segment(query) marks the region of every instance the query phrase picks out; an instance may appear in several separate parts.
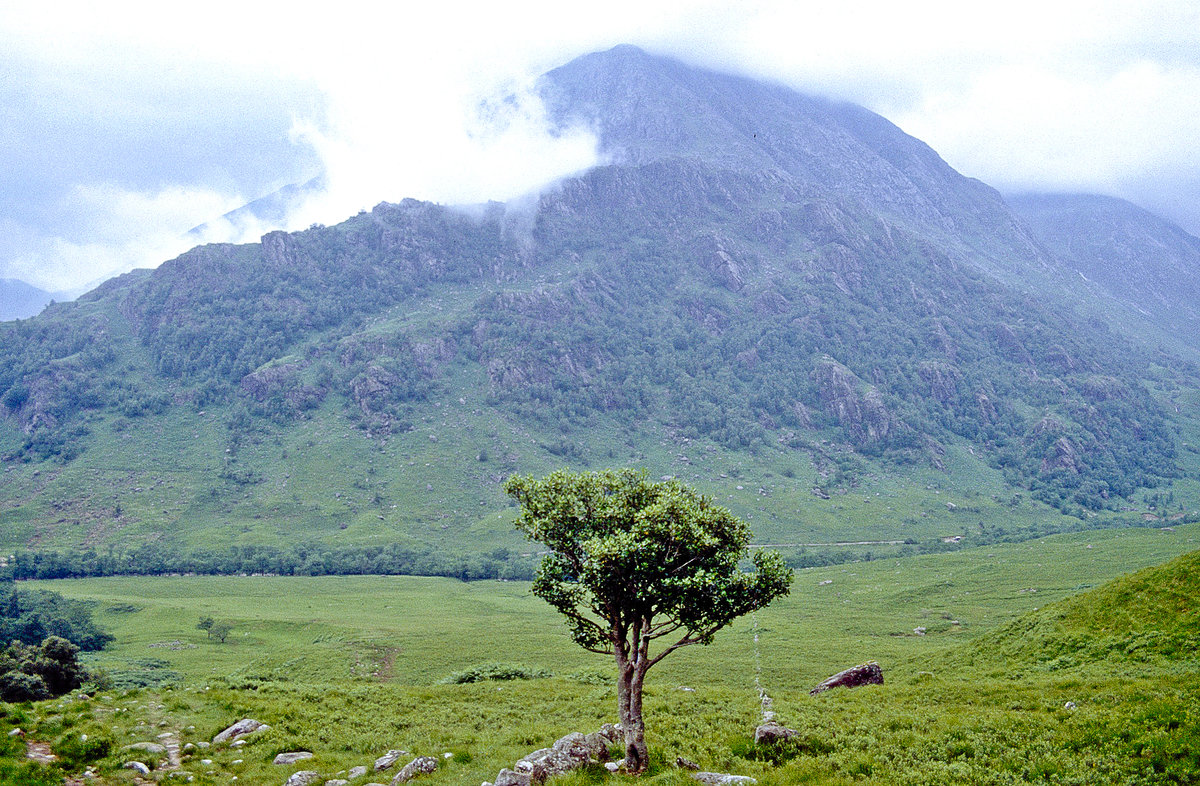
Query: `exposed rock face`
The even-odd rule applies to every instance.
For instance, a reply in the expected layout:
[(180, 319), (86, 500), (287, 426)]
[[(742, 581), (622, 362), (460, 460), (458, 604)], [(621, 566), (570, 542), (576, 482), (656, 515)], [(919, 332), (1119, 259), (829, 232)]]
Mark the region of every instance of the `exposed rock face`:
[(830, 677), (812, 689), (809, 695), (815, 695), (836, 687), (846, 687), (851, 688), (869, 684), (883, 684), (883, 675), (881, 667), (876, 662), (872, 661), (867, 663), (852, 667)]
[(844, 427), (856, 445), (877, 444), (887, 439), (897, 425), (878, 390), (864, 382), (845, 366), (831, 358), (827, 357), (817, 362), (811, 376), (817, 388), (826, 413)]
[(391, 786), (398, 786), (411, 780), (420, 775), (433, 773), (437, 767), (437, 760), (431, 757), (425, 756), (416, 758), (402, 768), (391, 781)]
[(256, 720), (247, 718), (237, 722), (216, 735), (213, 739), (213, 743), (217, 744), (234, 741), (243, 737), (249, 734), (269, 729), (270, 727)]
[(1078, 459), (1074, 446), (1066, 437), (1060, 437), (1054, 443), (1041, 463), (1040, 472), (1046, 474), (1058, 470), (1063, 470), (1075, 474), (1079, 472)]

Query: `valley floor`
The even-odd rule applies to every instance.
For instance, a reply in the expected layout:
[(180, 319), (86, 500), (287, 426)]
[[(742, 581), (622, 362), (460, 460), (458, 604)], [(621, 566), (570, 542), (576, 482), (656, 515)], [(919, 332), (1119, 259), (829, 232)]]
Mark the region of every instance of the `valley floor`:
[[(1064, 666), (1011, 658), (976, 646), (1007, 623), (1033, 610), (1200, 547), (1200, 524), (1168, 530), (1135, 529), (1080, 533), (960, 552), (798, 571), (791, 596), (725, 630), (711, 646), (677, 652), (650, 673), (646, 713), (656, 783), (691, 783), (672, 763), (681, 755), (710, 770), (754, 776), (761, 783), (1192, 783), (1200, 780), (1200, 661), (1122, 656)], [(120, 766), (135, 757), (156, 768), (143, 780), (281, 784), (297, 769), (316, 769), (324, 783), (397, 748), (437, 758), (441, 766), (421, 782), (475, 784), (494, 779), (500, 768), (572, 731), (591, 732), (617, 715), (609, 661), (571, 645), (559, 617), (519, 582), (463, 582), (406, 577), (161, 577), (40, 582), (36, 585), (95, 602), (96, 617), (117, 639), (88, 664), (106, 673), (108, 685), (88, 696), (0, 708), (0, 779), (7, 783), (61, 783), (64, 775), (94, 771), (91, 782), (135, 783), (135, 773)], [(809, 696), (807, 690), (831, 673), (869, 659), (882, 664), (886, 684)], [(757, 685), (769, 693), (779, 720), (800, 734), (786, 749), (757, 748), (750, 739), (762, 713)], [(487, 662), (554, 675), (528, 680), (446, 684), (447, 677)], [(238, 747), (193, 748), (244, 716), (272, 726)], [(168, 755), (120, 750), (128, 744), (172, 740), (182, 750), (178, 769)], [(25, 762), (26, 743), (47, 743), (59, 758), (54, 766)], [(195, 627), (205, 615), (231, 623), (232, 630), (223, 644)], [(271, 764), (277, 753), (313, 751), (313, 759), (288, 766)], [(608, 774), (593, 770), (559, 779), (568, 784), (599, 782)], [(393, 770), (351, 781), (391, 780)]]

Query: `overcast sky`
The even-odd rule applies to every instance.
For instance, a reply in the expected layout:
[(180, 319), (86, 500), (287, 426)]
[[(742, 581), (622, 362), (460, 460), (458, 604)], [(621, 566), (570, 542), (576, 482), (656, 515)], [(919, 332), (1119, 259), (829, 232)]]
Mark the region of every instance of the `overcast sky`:
[(448, 203), (510, 199), (595, 163), (594, 142), (584, 133), (553, 139), (545, 133), (538, 103), (525, 99), (499, 119), (478, 109), (489, 97), (526, 89), (539, 74), (584, 53), (628, 42), (696, 64), (784, 82), (799, 89), (862, 103), (931, 145), (957, 170), (1004, 190), (1088, 191), (1126, 197), (1200, 235), (1200, 3), (1191, 0), (1009, 1), (981, 9), (969, 2), (663, 2), (618, 0), (584, 10), (556, 2), (337, 3), (305, 14), (305, 3), (66, 3), (0, 2), (0, 274), (52, 290), (76, 287), (133, 267), (152, 267), (197, 243), (187, 230), (208, 223), (207, 241), (251, 241), (274, 226), (232, 226), (216, 218), (282, 186), (325, 174), (327, 189), (290, 217), (286, 229), (339, 221), (379, 202), (412, 197)]

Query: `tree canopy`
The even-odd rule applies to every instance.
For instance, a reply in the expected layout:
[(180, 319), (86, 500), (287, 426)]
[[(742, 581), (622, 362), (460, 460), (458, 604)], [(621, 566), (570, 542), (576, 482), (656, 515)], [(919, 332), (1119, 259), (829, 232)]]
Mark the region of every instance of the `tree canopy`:
[(566, 617), (574, 640), (587, 650), (614, 656), (617, 665), (620, 718), (626, 742), (626, 768), (633, 773), (646, 770), (647, 758), (641, 707), (644, 676), (649, 668), (680, 647), (711, 642), (715, 633), (738, 617), (762, 607), (789, 591), (792, 574), (777, 553), (759, 550), (753, 556), (754, 572), (743, 572), (738, 565), (747, 555), (751, 534), (747, 525), (705, 496), (675, 481), (651, 482), (644, 471), (628, 469), (578, 473), (559, 471), (539, 480), (515, 475), (506, 482), (505, 491), (523, 506), (516, 527), (551, 550), (540, 565), (532, 590)]

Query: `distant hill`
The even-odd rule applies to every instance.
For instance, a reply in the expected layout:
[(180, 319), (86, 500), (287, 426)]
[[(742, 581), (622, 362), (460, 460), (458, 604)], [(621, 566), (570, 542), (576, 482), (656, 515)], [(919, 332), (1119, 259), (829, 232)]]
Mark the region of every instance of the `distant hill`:
[(1177, 226), (1126, 201), (1110, 197), (1084, 194), (1026, 194), (1007, 197), (1010, 205), (1025, 220), (1045, 247), (1083, 281), (1094, 285), (1110, 297), (1194, 346), (1200, 344), (1200, 240)]
[(1148, 568), (1113, 581), (1098, 588), (1043, 607), (970, 644), (969, 650), (977, 660), (1030, 664), (1054, 670), (1112, 660), (1192, 659), (1200, 646), (1200, 612), (1194, 600), (1200, 596), (1200, 550), (1159, 566)]
[(30, 318), (40, 312), (52, 299), (52, 294), (17, 279), (0, 279), (0, 321), (5, 321)]
[[(460, 209), (410, 200), (378, 206), (334, 226), (267, 234), (259, 244), (199, 246), (152, 271), (136, 271), (30, 320), (0, 327), (0, 453), (5, 459), (0, 546), (97, 548), (134, 543), (176, 554), (214, 546), (298, 548), (288, 564), (317, 566), (325, 548), (395, 545), (477, 557), (524, 547), (510, 529), (500, 482), (511, 472), (631, 464), (693, 482), (746, 516), (765, 541), (795, 545), (797, 559), (816, 559), (805, 544), (855, 540), (941, 548), (944, 539), (995, 540), (1089, 526), (1127, 524), (1171, 504), (1196, 506), (1185, 484), (1173, 498), (1172, 480), (1194, 473), (1196, 368), (1076, 309), (1065, 268), (992, 188), (957, 174), (928, 146), (866, 110), (620, 47), (580, 59), (547, 74), (541, 86), (553, 119), (595, 127), (608, 163), (556, 184), (534, 203)], [(369, 569), (377, 554), (342, 556)]]

